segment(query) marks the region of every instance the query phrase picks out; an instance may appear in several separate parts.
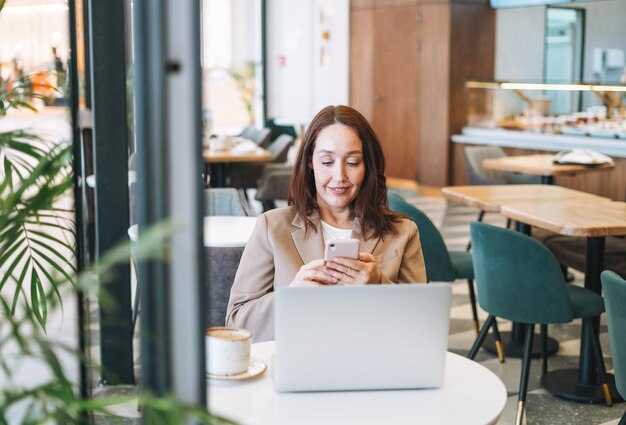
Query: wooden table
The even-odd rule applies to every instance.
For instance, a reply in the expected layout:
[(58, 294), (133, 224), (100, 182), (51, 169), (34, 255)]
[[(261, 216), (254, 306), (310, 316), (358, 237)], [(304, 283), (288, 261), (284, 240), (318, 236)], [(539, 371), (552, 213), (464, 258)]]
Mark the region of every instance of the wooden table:
[(210, 166), (211, 187), (224, 187), (225, 183), (225, 163), (252, 163), (267, 162), (271, 160), (272, 156), (269, 150), (257, 146), (251, 141), (246, 140), (236, 144), (232, 149), (216, 151), (212, 150), (207, 147), (203, 148), (203, 160), (205, 164), (205, 175), (209, 175), (209, 168)]
[[(251, 356), (268, 364), (268, 369), (259, 377), (251, 380), (226, 382), (212, 380), (208, 382), (209, 406), (210, 411), (243, 424), (274, 425), (291, 424), (308, 425), (319, 424), (332, 425), (337, 424), (346, 425), (393, 424), (397, 425), (421, 423), (446, 425), (459, 423), (470, 424), (495, 424), (500, 416), (506, 403), (507, 393), (503, 383), (495, 374), (480, 364), (453, 353), (447, 353), (443, 388), (412, 390), (308, 392), (292, 393), (277, 393), (274, 389), (272, 377), (272, 362), (275, 346), (274, 341), (252, 344)], [(384, 367), (384, 361), (372, 367)]]
[[(580, 201), (590, 205), (610, 202), (610, 198), (607, 198), (554, 185), (519, 185), (451, 186), (442, 188), (442, 192), (445, 198), (452, 202), (477, 208), (483, 211), (500, 213), (503, 205), (532, 203), (550, 204)], [(524, 327), (514, 322), (512, 332), (501, 332), (501, 338), (505, 355), (512, 357), (523, 357)], [(555, 354), (558, 350), (558, 342), (549, 337), (548, 354)], [(534, 338), (533, 353), (534, 358), (540, 356), (541, 349), (540, 344), (540, 338)], [(483, 345), (484, 349), (496, 353), (496, 348), (491, 339), (487, 339)], [(530, 235), (530, 226), (519, 221), (518, 230)]]
[(603, 201), (608, 202), (609, 198), (604, 197), (558, 186), (536, 185), (474, 185), (470, 186), (449, 186), (441, 189), (444, 197), (452, 202), (477, 208), (483, 211), (499, 213), (502, 205), (513, 203), (523, 203), (527, 201), (554, 202), (564, 202), (580, 200), (592, 203)]
[(561, 175), (572, 175), (600, 171), (612, 171), (616, 166), (612, 163), (589, 166), (585, 165), (567, 164), (554, 164), (555, 155), (551, 154), (535, 154), (533, 155), (525, 155), (507, 156), (499, 158), (488, 158), (483, 161), (483, 167), (487, 169), (535, 175), (540, 175), (542, 184), (554, 184), (554, 177)]
[[(585, 288), (601, 294), (600, 274), (604, 267), (605, 236), (626, 235), (626, 202), (589, 202), (582, 199), (563, 202), (528, 201), (521, 203), (502, 205), (500, 213), (509, 218), (555, 232), (563, 235), (583, 237), (587, 238), (585, 273)], [(583, 326), (578, 369), (563, 369), (548, 373), (542, 377), (542, 383), (550, 392), (561, 397), (583, 402), (603, 402), (604, 398), (600, 387), (596, 381), (595, 362), (592, 353), (591, 337)], [(592, 322), (597, 334), (599, 327), (599, 318), (592, 318)], [(612, 377), (610, 376), (610, 385), (612, 394), (617, 394)]]

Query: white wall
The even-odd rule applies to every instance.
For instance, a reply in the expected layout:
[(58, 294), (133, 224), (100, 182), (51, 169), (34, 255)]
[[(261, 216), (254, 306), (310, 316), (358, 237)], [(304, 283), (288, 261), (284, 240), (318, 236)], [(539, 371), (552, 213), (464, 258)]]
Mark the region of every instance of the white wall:
[(495, 76), (496, 80), (528, 80), (541, 81), (543, 76), (544, 41), (545, 23), (545, 6), (531, 7), (507, 9), (497, 9), (496, 14), (496, 41)]
[[(545, 6), (504, 9), (498, 9), (496, 13), (496, 68), (495, 73), (496, 79), (507, 80), (521, 79), (541, 81), (543, 76), (545, 17)], [(601, 1), (569, 4), (563, 7), (574, 7), (586, 10), (583, 80), (594, 80), (592, 69), (593, 49), (597, 47), (608, 48), (618, 48), (626, 51), (626, 0), (607, 0)]]
[[(593, 50), (596, 48), (617, 48), (626, 52), (626, 0), (611, 0), (613, 1), (594, 2), (584, 4), (586, 11), (586, 28), (583, 76), (584, 80), (591, 81), (595, 79), (593, 72)], [(618, 81), (621, 74), (618, 70), (611, 70), (606, 77), (607, 80)]]
[[(349, 0), (267, 0), (267, 89), (268, 117), (275, 117), (282, 122), (307, 124), (320, 108), (329, 104), (344, 104), (348, 103), (349, 17)], [(331, 37), (327, 42), (322, 39), (322, 31), (328, 31)], [(325, 65), (321, 63), (322, 46), (326, 53)]]

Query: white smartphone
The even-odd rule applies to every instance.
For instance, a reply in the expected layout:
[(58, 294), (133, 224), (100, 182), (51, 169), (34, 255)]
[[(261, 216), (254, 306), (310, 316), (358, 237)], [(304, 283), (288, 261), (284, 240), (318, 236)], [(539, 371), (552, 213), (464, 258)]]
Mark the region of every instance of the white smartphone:
[(359, 251), (359, 239), (331, 239), (325, 242), (325, 252), (324, 259), (327, 261), (332, 261), (336, 257), (342, 257), (354, 259), (358, 259)]

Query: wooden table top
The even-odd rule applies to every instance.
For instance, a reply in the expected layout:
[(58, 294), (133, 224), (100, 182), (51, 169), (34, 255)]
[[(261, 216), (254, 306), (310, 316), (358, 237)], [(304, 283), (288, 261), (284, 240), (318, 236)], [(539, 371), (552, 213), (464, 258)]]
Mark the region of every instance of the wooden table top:
[(579, 200), (592, 204), (612, 201), (607, 198), (559, 186), (539, 184), (535, 185), (483, 185), (461, 186), (451, 186), (442, 188), (442, 192), (445, 198), (453, 202), (478, 208), (488, 212), (500, 212), (501, 206), (506, 204), (532, 202), (566, 202)]
[(550, 176), (567, 175), (600, 171), (609, 171), (615, 168), (615, 165), (611, 163), (591, 166), (583, 165), (570, 165), (554, 164), (555, 155), (551, 154), (536, 154), (532, 155), (507, 156), (499, 158), (488, 158), (483, 161), (483, 167), (487, 169), (520, 173), (533, 175)]
[(204, 162), (209, 163), (243, 162), (266, 162), (271, 160), (271, 154), (269, 150), (257, 146), (251, 141), (245, 141), (235, 145), (233, 148), (225, 150), (213, 150), (206, 147), (203, 148), (203, 158)]
[(626, 202), (590, 202), (580, 199), (563, 202), (546, 202), (538, 201), (502, 205), (500, 213), (508, 218), (564, 235), (583, 237), (600, 237), (612, 235), (626, 235)]

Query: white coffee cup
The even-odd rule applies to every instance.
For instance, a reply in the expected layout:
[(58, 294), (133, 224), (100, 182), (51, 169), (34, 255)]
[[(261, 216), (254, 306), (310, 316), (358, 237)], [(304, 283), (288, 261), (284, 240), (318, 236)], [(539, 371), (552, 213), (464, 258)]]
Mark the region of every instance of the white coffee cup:
[(222, 135), (224, 136), (219, 136), (215, 138), (210, 139), (209, 144), (209, 149), (215, 151), (222, 151), (227, 150), (231, 148), (233, 143), (233, 139), (232, 136), (226, 136)]
[(248, 369), (250, 362), (250, 350), (252, 335), (250, 331), (245, 330), (232, 327), (212, 327), (207, 330), (206, 334), (207, 358), (206, 360), (208, 373), (212, 375), (236, 375), (244, 372)]

